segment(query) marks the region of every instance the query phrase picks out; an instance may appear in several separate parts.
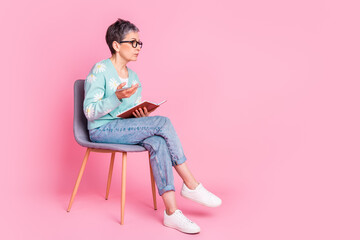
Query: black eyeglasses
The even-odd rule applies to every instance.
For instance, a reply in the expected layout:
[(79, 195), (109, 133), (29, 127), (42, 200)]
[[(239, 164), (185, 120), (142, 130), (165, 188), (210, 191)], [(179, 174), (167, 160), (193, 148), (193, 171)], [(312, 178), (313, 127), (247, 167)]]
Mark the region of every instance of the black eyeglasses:
[(141, 49), (143, 44), (140, 40), (139, 42), (135, 40), (131, 40), (133, 41), (121, 41), (118, 43), (129, 43), (127, 42), (132, 43), (132, 47), (135, 48), (136, 48), (139, 44)]

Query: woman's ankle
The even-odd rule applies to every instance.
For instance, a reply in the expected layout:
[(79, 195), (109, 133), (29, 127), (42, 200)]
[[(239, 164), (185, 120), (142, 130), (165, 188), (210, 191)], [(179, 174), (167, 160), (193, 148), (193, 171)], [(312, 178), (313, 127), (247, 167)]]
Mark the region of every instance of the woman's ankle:
[(171, 215), (178, 209), (170, 209), (172, 210), (168, 209), (170, 210), (166, 209), (166, 213), (167, 215)]
[(185, 185), (191, 190), (197, 189), (196, 188), (199, 184), (200, 183), (196, 181), (192, 183), (190, 183), (184, 182)]

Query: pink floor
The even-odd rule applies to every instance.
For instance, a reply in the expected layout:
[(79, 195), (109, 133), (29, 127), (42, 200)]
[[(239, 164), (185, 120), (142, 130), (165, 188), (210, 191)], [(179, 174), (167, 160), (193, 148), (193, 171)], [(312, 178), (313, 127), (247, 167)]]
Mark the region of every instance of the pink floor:
[[(198, 235), (188, 235), (162, 225), (164, 207), (161, 198), (157, 195), (158, 209), (153, 211), (149, 177), (146, 163), (139, 171), (141, 177), (135, 178), (134, 169), (143, 164), (133, 162), (128, 164), (127, 189), (127, 196), (125, 208), (125, 224), (120, 226), (120, 173), (114, 173), (109, 199), (105, 201), (106, 175), (106, 168), (98, 170), (103, 173), (96, 177), (93, 167), (103, 163), (89, 162), (71, 211), (66, 211), (77, 173), (77, 169), (63, 179), (68, 183), (67, 189), (36, 195), (24, 193), (8, 192), (2, 198), (2, 239), (122, 239), (186, 239), (190, 238), (209, 239), (293, 239), (358, 239), (359, 234), (355, 230), (358, 224), (358, 207), (354, 207), (358, 198), (358, 191), (352, 191), (345, 183), (355, 176), (355, 169), (339, 181), (335, 179), (324, 182), (315, 175), (323, 168), (315, 163), (310, 171), (310, 160), (303, 163), (307, 165), (291, 165), (283, 162), (283, 167), (271, 165), (260, 167), (247, 167), (247, 173), (243, 172), (238, 175), (223, 175), (219, 184), (213, 179), (207, 179), (203, 185), (223, 199), (223, 205), (217, 208), (208, 208), (181, 197), (178, 190), (176, 192), (178, 208), (182, 210), (186, 216), (197, 223), (202, 229)], [(176, 189), (181, 189), (181, 179), (175, 174)], [(113, 167), (118, 170), (120, 160)], [(320, 176), (327, 177), (330, 172)], [(296, 168), (300, 171), (292, 172)]]

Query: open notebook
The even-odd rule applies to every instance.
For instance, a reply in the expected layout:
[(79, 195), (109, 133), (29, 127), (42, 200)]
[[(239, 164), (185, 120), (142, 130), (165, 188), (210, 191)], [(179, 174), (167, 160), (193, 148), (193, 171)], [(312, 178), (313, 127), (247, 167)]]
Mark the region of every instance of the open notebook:
[(124, 118), (135, 118), (135, 116), (133, 114), (134, 111), (140, 108), (142, 108), (146, 107), (148, 111), (149, 112), (157, 108), (162, 104), (166, 102), (168, 100), (164, 100), (158, 104), (148, 101), (142, 101), (142, 102), (127, 110), (123, 112), (118, 115), (117, 116), (117, 117)]

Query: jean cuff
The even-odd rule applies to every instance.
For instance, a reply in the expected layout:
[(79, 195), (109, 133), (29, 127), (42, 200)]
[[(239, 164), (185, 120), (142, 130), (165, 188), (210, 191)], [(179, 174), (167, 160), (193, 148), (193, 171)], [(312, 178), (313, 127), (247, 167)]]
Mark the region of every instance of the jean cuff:
[(158, 189), (158, 192), (161, 197), (165, 192), (173, 190), (174, 192), (175, 190), (175, 189), (174, 185), (168, 185), (163, 188), (161, 189)]
[(184, 155), (183, 157), (175, 161), (172, 161), (172, 165), (174, 166), (179, 165), (183, 163), (187, 160), (186, 156)]

